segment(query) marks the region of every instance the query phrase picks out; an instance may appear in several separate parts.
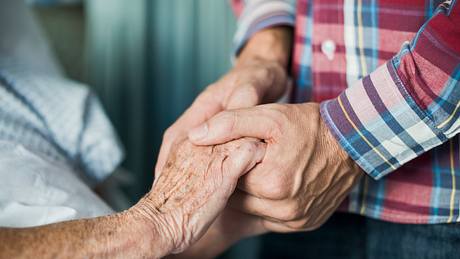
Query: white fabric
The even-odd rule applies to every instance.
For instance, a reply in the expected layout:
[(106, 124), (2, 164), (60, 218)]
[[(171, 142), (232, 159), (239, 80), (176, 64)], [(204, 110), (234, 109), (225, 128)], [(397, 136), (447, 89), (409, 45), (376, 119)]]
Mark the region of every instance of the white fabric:
[(106, 178), (119, 164), (123, 157), (123, 153), (111, 124), (104, 112), (96, 96), (87, 86), (67, 79), (63, 76), (37, 23), (32, 16), (24, 1), (12, 0), (1, 0), (0, 5), (0, 140), (7, 140), (15, 143), (19, 143), (36, 153), (46, 156), (52, 160), (65, 163), (79, 169), (80, 175), (88, 184), (95, 184)]
[(73, 219), (93, 217), (112, 213), (113, 211), (80, 180), (72, 170), (64, 165), (58, 164), (31, 152), (20, 145), (5, 141), (0, 141), (0, 226), (7, 227), (26, 227), (35, 226)]
[(65, 79), (46, 41), (25, 2), (21, 0), (0, 0), (0, 227), (27, 227), (74, 219), (92, 217), (108, 214), (113, 211), (85, 184), (96, 183), (109, 175), (119, 164), (123, 155), (111, 126), (96, 98), (86, 86)]

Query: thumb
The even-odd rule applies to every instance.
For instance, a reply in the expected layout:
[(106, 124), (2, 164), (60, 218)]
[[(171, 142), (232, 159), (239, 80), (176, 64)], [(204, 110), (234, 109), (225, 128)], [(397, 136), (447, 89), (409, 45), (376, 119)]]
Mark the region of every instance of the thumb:
[(225, 109), (229, 110), (234, 109), (245, 108), (255, 106), (261, 103), (262, 99), (262, 91), (251, 85), (245, 85), (236, 88), (229, 97), (227, 101), (224, 105)]

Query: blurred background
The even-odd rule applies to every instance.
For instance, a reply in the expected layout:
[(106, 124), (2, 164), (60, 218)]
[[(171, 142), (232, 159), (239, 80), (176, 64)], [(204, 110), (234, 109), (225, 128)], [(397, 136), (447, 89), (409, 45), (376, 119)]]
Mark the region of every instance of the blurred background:
[[(70, 3), (55, 5), (53, 0), (35, 0), (32, 8), (65, 72), (72, 79), (86, 83), (98, 94), (125, 147), (126, 157), (123, 166), (129, 173), (125, 174), (122, 189), (123, 195), (116, 196), (113, 206), (123, 209), (139, 199), (151, 186), (153, 178), (153, 170), (164, 130), (187, 108), (202, 89), (217, 79), (229, 69), (233, 34), (237, 24), (227, 0), (123, 0), (59, 1)], [(222, 258), (256, 258), (258, 239), (252, 239), (243, 242), (225, 254)]]
[(152, 1), (92, 0), (71, 4), (51, 5), (49, 1), (41, 1), (33, 7), (46, 35), (67, 75), (72, 79), (86, 83), (97, 92), (126, 149), (126, 157), (123, 167), (130, 171), (137, 182), (124, 188), (132, 201), (138, 200), (151, 186), (154, 166), (164, 130), (189, 106), (199, 92), (226, 72), (230, 66), (230, 58), (233, 33), (235, 29), (235, 19), (226, 0), (158, 0)]

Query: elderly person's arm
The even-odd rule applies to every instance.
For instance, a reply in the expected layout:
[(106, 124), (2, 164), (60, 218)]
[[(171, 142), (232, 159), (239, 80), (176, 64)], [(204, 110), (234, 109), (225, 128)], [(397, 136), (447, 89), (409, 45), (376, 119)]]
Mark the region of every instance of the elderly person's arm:
[(263, 159), (265, 149), (264, 144), (254, 139), (243, 139), (216, 146), (195, 147), (186, 140), (174, 146), (161, 175), (147, 195), (133, 207), (122, 213), (91, 219), (87, 219), (64, 222), (33, 228), (0, 228), (0, 258), (20, 258), (95, 257), (152, 258), (161, 257), (170, 253), (182, 251), (200, 238), (225, 206), (236, 185), (238, 178)]

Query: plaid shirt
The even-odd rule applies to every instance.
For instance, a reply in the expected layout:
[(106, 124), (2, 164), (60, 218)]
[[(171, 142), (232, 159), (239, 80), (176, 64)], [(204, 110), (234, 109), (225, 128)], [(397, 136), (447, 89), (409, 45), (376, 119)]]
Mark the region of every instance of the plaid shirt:
[(291, 102), (321, 101), (321, 112), (331, 131), (344, 149), (367, 173), (342, 205), (342, 209), (374, 218), (401, 223), (444, 223), (460, 221), (460, 141), (457, 135), (460, 130), (460, 7), (459, 0), (448, 1), (424, 0), (340, 0), (300, 0), (296, 2), (284, 0), (233, 0), (233, 7), (239, 18), (239, 27), (235, 36), (236, 51), (257, 31), (270, 26), (283, 25), (295, 26), (294, 47), (292, 58), (292, 74), (295, 84), (292, 94)]

